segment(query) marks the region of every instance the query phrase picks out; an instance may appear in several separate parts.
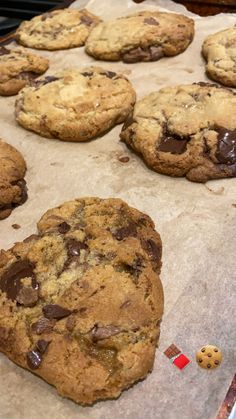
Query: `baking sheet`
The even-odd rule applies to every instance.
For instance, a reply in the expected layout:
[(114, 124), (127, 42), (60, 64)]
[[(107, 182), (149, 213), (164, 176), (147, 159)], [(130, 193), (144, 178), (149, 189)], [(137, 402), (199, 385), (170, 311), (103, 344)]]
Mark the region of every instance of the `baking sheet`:
[[(14, 117), (14, 98), (0, 98), (1, 137), (19, 149), (26, 158), (28, 169), (26, 177), (30, 197), (24, 205), (16, 209), (8, 219), (0, 222), (0, 248), (6, 249), (35, 231), (37, 221), (46, 210), (70, 199), (85, 196), (119, 197), (153, 217), (163, 242), (163, 267), (161, 276), (165, 292), (165, 310), (159, 347), (153, 372), (148, 378), (122, 394), (118, 400), (97, 403), (92, 407), (82, 407), (57, 395), (55, 389), (33, 375), (21, 369), (0, 355), (0, 419), (42, 418), (69, 419), (124, 419), (192, 419), (215, 418), (236, 369), (236, 355), (235, 351), (236, 333), (235, 320), (236, 246), (236, 178), (209, 182), (205, 185), (192, 183), (182, 178), (172, 178), (152, 172), (118, 139), (121, 126), (116, 127), (103, 137), (86, 143), (67, 143), (46, 139), (25, 130), (16, 124)], [(130, 0), (90, 0), (87, 6), (89, 10), (106, 19), (145, 9), (165, 8), (194, 16), (196, 27), (196, 34), (193, 42), (184, 54), (171, 58), (164, 58), (157, 62), (132, 64), (98, 62), (104, 68), (125, 73), (133, 83), (139, 98), (164, 86), (208, 80), (204, 74), (204, 62), (200, 54), (202, 41), (209, 34), (236, 23), (236, 14), (201, 18), (188, 12), (183, 7), (170, 1), (156, 0), (137, 5)], [(63, 68), (84, 66), (94, 64), (94, 60), (85, 54), (82, 47), (69, 50), (55, 52), (35, 51), (40, 54), (50, 58), (51, 64), (48, 74)], [(195, 350), (208, 343), (215, 344), (222, 349), (224, 358), (222, 366), (213, 371), (206, 371), (199, 368), (194, 360)], [(173, 341), (192, 360), (185, 370), (180, 371), (168, 361), (163, 352)], [(120, 163), (118, 156), (130, 156), (129, 163)], [(86, 0), (74, 2), (72, 8), (87, 4)], [(22, 226), (18, 231), (11, 228), (14, 222)]]

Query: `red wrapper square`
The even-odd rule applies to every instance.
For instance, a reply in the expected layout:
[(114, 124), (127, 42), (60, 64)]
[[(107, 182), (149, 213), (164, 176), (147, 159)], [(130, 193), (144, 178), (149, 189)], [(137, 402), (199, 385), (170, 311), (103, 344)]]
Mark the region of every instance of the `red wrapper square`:
[(173, 364), (179, 368), (179, 369), (183, 369), (190, 361), (184, 354), (180, 354), (173, 362)]

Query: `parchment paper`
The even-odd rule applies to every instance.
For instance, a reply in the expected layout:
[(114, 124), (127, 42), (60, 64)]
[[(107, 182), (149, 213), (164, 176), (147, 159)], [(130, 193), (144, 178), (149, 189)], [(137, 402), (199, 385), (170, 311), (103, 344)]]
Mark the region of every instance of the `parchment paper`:
[[(92, 407), (82, 407), (57, 395), (55, 389), (33, 375), (17, 367), (4, 356), (0, 356), (0, 419), (76, 418), (85, 419), (160, 419), (192, 419), (215, 418), (235, 371), (236, 358), (235, 349), (236, 333), (235, 318), (236, 236), (235, 226), (236, 216), (236, 179), (212, 181), (205, 185), (192, 183), (182, 178), (163, 176), (151, 171), (119, 141), (120, 126), (116, 127), (102, 138), (85, 143), (67, 143), (43, 138), (25, 130), (16, 124), (14, 117), (14, 98), (0, 98), (1, 137), (18, 148), (26, 158), (28, 169), (26, 177), (30, 197), (24, 205), (16, 209), (8, 219), (0, 222), (0, 248), (6, 248), (36, 231), (36, 223), (46, 210), (70, 199), (85, 196), (119, 197), (151, 216), (154, 220), (163, 240), (163, 267), (161, 276), (165, 292), (165, 314), (163, 319), (160, 343), (153, 372), (148, 378), (122, 394), (118, 400), (97, 403)], [(193, 42), (186, 52), (173, 58), (165, 58), (153, 63), (130, 64), (99, 62), (104, 68), (123, 72), (128, 75), (136, 90), (139, 98), (164, 86), (208, 80), (204, 74), (204, 62), (200, 54), (201, 44), (206, 35), (236, 23), (236, 14), (202, 18), (188, 13), (185, 8), (170, 1), (148, 1), (138, 6), (129, 0), (92, 0), (87, 5), (88, 9), (106, 19), (126, 14), (133, 11), (166, 6), (168, 10), (184, 12), (194, 17), (196, 25), (196, 34)], [(94, 64), (94, 60), (85, 54), (82, 47), (65, 51), (53, 52), (36, 52), (50, 58), (51, 64), (48, 74), (59, 69)], [(223, 352), (224, 360), (222, 365), (214, 371), (207, 371), (199, 368), (194, 359), (196, 350), (207, 343), (219, 346)], [(174, 341), (192, 361), (182, 372), (170, 363), (162, 352)], [(121, 163), (117, 157), (127, 155), (131, 158), (128, 163)], [(86, 4), (85, 0), (75, 2), (71, 7), (79, 7)], [(14, 222), (22, 226), (18, 231), (11, 227)]]

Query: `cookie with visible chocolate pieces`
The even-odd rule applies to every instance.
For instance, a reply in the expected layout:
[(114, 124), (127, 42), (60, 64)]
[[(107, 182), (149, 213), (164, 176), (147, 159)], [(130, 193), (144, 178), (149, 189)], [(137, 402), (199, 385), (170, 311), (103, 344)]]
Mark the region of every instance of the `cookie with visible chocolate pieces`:
[(121, 138), (125, 143), (142, 156), (149, 167), (159, 173), (175, 176), (185, 176), (189, 181), (204, 182), (213, 179), (236, 177), (236, 95), (231, 90), (207, 83), (200, 82), (189, 85), (184, 85), (164, 88), (147, 96), (135, 104), (134, 113), (127, 120), (122, 129)]
[(97, 27), (92, 30), (87, 40), (85, 49), (87, 53), (97, 59), (113, 61), (121, 60), (128, 63), (133, 63), (141, 61), (155, 61), (164, 56), (173, 56), (182, 53), (192, 41), (194, 34), (194, 21), (186, 16), (179, 14), (151, 11), (143, 11), (131, 15), (119, 18), (115, 20), (100, 23)]
[(236, 26), (220, 31), (214, 34), (207, 37), (204, 42), (202, 48), (202, 53), (205, 58), (207, 62), (206, 67), (206, 71), (209, 77), (210, 78), (226, 86), (236, 87)]
[(102, 20), (85, 9), (62, 9), (60, 10), (56, 10), (42, 14), (33, 18), (29, 21), (22, 22), (16, 32), (16, 36), (15, 37), (17, 42), (25, 46), (38, 49), (51, 50), (69, 49), (70, 48), (83, 46), (90, 32), (94, 26)]
[(32, 371), (57, 388), (59, 394), (82, 404), (91, 404), (97, 400), (118, 397), (123, 389), (127, 388), (137, 381), (146, 377), (153, 367), (156, 346), (159, 340), (160, 326), (163, 310), (163, 291), (159, 276), (161, 265), (161, 241), (152, 221), (149, 217), (118, 199), (85, 198), (69, 202), (47, 212), (38, 223), (39, 234), (31, 236), (21, 243), (17, 243), (11, 250), (0, 252), (0, 350), (17, 364)]
[(7, 96), (15, 95), (24, 87), (37, 77), (41, 75), (48, 69), (49, 65), (49, 60), (43, 57), (33, 54), (25, 49), (21, 47), (10, 49), (4, 47), (0, 47), (0, 95)]
[(16, 206), (23, 204), (27, 198), (27, 192), (26, 183), (24, 179), (25, 174), (26, 170), (26, 164), (23, 157), (20, 152), (13, 147), (0, 139), (0, 220), (8, 217)]
[(45, 78), (40, 78), (35, 82), (35, 86), (26, 87), (20, 93), (19, 98), (16, 102), (16, 118), (20, 125), (41, 135), (50, 138), (56, 138), (66, 141), (85, 141), (102, 134), (117, 124), (122, 123), (132, 110), (136, 97), (135, 93), (131, 84), (125, 76), (97, 67), (90, 67), (79, 70), (79, 69), (66, 70), (53, 76), (49, 76)]

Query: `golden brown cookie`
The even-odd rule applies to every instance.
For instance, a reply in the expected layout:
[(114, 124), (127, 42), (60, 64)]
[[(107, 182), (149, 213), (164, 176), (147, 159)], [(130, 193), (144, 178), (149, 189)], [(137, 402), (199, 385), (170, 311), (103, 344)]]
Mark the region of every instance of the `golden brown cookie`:
[(94, 15), (85, 9), (63, 9), (61, 10), (55, 10), (33, 18), (29, 21), (22, 22), (16, 32), (16, 40), (21, 44), (25, 46), (38, 49), (53, 50), (65, 49), (83, 46), (92, 28), (101, 21), (98, 17)]
[(203, 347), (196, 353), (196, 360), (199, 366), (205, 369), (213, 369), (217, 367), (221, 364), (222, 360), (222, 354), (220, 350), (220, 349), (215, 346), (211, 345), (207, 345)]
[(143, 11), (127, 16), (121, 17), (115, 20), (99, 23), (91, 32), (86, 42), (86, 52), (97, 59), (113, 61), (122, 60), (128, 63), (133, 63), (141, 61), (155, 61), (164, 56), (174, 56), (184, 51), (192, 41), (194, 34), (194, 21), (186, 16), (179, 14), (158, 12), (154, 11)]
[(196, 182), (205, 182), (212, 179), (236, 177), (236, 95), (231, 90), (207, 83), (200, 82), (189, 85), (183, 85), (164, 88), (147, 96), (136, 103), (133, 114), (129, 118), (124, 125), (121, 134), (121, 139), (129, 146), (141, 155), (149, 167), (159, 173), (175, 176), (185, 176), (188, 180)]
[(21, 243), (17, 243), (11, 250), (0, 252), (0, 350), (17, 364), (31, 371), (56, 387), (59, 394), (82, 404), (91, 404), (97, 400), (118, 397), (123, 389), (127, 388), (137, 381), (146, 377), (153, 367), (156, 346), (159, 340), (160, 326), (163, 310), (163, 291), (159, 276), (161, 265), (161, 241), (152, 221), (149, 217), (118, 199), (81, 198), (64, 204), (47, 212), (38, 223), (38, 235), (32, 235)]
[(218, 81), (224, 85), (232, 87), (236, 87), (236, 26), (229, 28), (208, 36), (205, 40), (202, 47), (202, 51), (203, 55), (207, 61), (206, 67), (206, 71), (209, 77), (214, 80)]
[(4, 142), (0, 138), (0, 220), (5, 218), (9, 216), (15, 207), (22, 204), (26, 201), (27, 197), (27, 192), (26, 183), (24, 179), (25, 174), (26, 170), (26, 164), (21, 154), (12, 146)]
[(35, 86), (27, 87), (22, 90), (16, 102), (16, 118), (20, 125), (41, 135), (50, 138), (54, 137), (66, 141), (85, 141), (102, 134), (117, 124), (123, 122), (131, 111), (135, 102), (135, 93), (131, 84), (125, 76), (104, 69), (99, 67), (91, 67), (87, 68), (66, 70), (53, 76), (49, 76), (45, 78), (40, 78), (35, 82)]
[(30, 53), (26, 49), (21, 47), (10, 49), (4, 47), (0, 47), (0, 95), (7, 96), (14, 95), (18, 93), (20, 89), (31, 83), (35, 78), (43, 74), (47, 70), (49, 66), (49, 62), (46, 58)]

